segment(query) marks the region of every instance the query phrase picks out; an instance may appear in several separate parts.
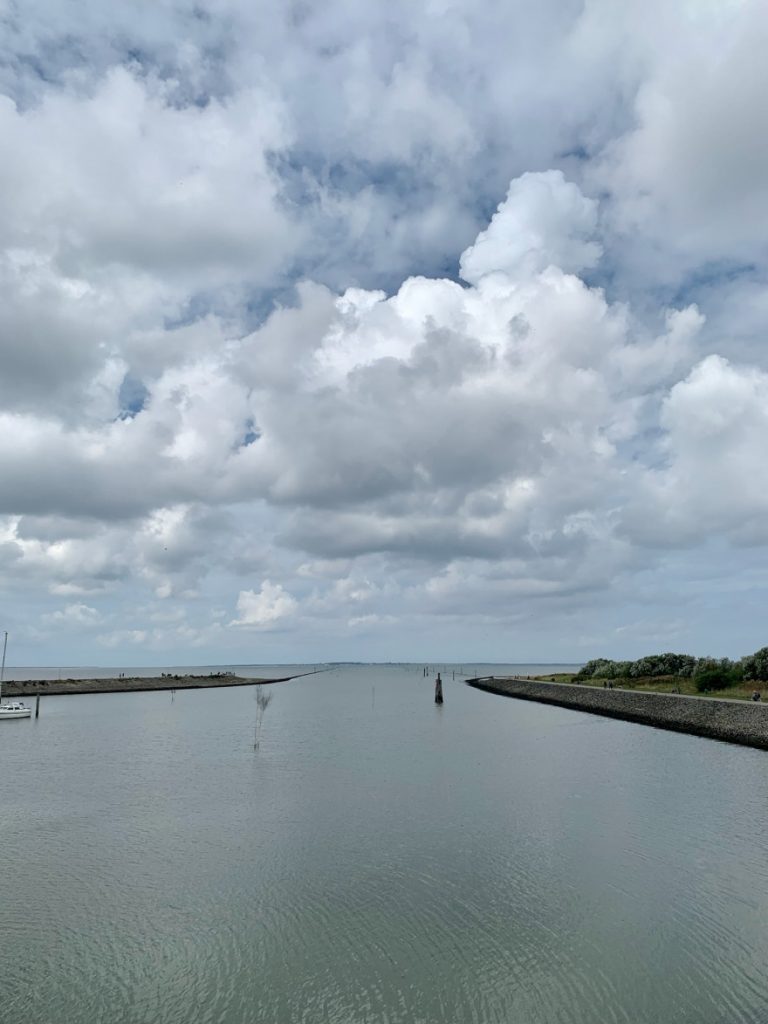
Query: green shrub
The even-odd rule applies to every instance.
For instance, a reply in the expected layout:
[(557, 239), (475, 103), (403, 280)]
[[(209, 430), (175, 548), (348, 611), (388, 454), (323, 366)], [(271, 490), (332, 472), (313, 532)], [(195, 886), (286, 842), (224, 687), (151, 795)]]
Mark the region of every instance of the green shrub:
[(573, 679), (587, 679), (595, 677), (596, 673), (604, 666), (612, 664), (608, 659), (599, 658), (588, 661), (575, 675)]
[(617, 664), (611, 661), (606, 661), (597, 668), (594, 672), (592, 678), (601, 679), (611, 679), (616, 677), (616, 672)]
[[(741, 666), (729, 663), (709, 665), (695, 672), (694, 677), (694, 682), (697, 692), (705, 692), (730, 688), (739, 685), (743, 679), (743, 672)], [(715, 659), (705, 659), (710, 662)], [(728, 663), (728, 658), (722, 660)]]
[(695, 660), (692, 656), (667, 652), (662, 654), (646, 656), (630, 664), (629, 674), (633, 677), (654, 677), (675, 675), (688, 676), (692, 673)]
[(745, 679), (752, 681), (764, 681), (768, 680), (768, 647), (764, 647), (753, 654), (743, 658), (741, 663)]

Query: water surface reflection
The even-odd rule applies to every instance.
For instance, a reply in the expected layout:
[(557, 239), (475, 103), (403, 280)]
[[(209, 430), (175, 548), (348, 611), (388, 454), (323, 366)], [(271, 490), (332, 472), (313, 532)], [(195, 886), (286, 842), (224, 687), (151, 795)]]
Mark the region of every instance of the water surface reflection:
[(416, 667), (350, 666), (280, 686), (264, 720), (259, 751), (252, 749), (256, 708), (253, 689), (46, 698), (40, 722), (5, 723), (0, 740), (4, 792), (0, 855), (5, 883), (0, 916), (3, 1024), (90, 1024), (97, 1019), (134, 1024), (349, 1022), (591, 1024), (596, 1021), (754, 1024), (764, 1013), (768, 988), (766, 753), (475, 692), (444, 671), (446, 704), (434, 707), (431, 681)]

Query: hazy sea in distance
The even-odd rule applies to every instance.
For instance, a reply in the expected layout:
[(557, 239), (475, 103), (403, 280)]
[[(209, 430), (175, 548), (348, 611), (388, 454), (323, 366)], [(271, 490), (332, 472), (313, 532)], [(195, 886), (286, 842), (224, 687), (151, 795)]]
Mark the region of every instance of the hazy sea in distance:
[[(768, 1016), (768, 753), (477, 691), (464, 685), (462, 674), (537, 674), (555, 666), (441, 666), (446, 704), (434, 706), (433, 680), (420, 665), (345, 665), (273, 687), (255, 747), (258, 708), (253, 687), (43, 697), (40, 718), (0, 723), (2, 794), (0, 935), (1, 1024), (316, 1024), (677, 1024), (761, 1024)], [(230, 666), (256, 675), (288, 675), (288, 666)]]
[[(216, 672), (229, 671), (245, 678), (280, 678), (290, 675), (308, 673), (316, 670), (342, 667), (374, 667), (363, 663), (339, 663), (289, 664), (254, 664), (134, 667), (130, 666), (6, 666), (4, 678), (9, 680), (112, 678), (122, 673), (130, 677), (155, 677), (162, 673), (203, 675)], [(389, 667), (399, 668), (405, 670), (420, 670), (426, 666), (432, 671), (450, 671), (462, 676), (529, 674), (533, 675), (575, 671), (581, 666), (574, 664), (524, 664), (468, 662), (426, 665), (426, 663), (389, 663)]]

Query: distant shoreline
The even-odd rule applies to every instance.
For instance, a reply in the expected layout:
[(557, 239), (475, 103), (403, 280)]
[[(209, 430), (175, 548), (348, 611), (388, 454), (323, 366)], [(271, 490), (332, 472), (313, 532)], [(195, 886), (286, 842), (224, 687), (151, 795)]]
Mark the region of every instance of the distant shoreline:
[(19, 680), (9, 680), (3, 683), (3, 696), (22, 697), (72, 695), (124, 692), (163, 691), (260, 685), (282, 682), (317, 673), (313, 671), (279, 678), (255, 678), (243, 677), (228, 673), (214, 673), (205, 675), (181, 674), (163, 674), (159, 676), (134, 676), (102, 678)]

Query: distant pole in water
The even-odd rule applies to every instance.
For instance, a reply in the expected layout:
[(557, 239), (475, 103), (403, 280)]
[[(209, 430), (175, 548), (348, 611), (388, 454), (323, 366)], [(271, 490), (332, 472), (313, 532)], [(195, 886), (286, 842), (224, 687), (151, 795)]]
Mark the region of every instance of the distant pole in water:
[(39, 691), (36, 695), (35, 714), (35, 719), (39, 718), (40, 700), (40, 694)]
[(4, 641), (3, 646), (2, 663), (0, 666), (0, 702), (2, 699), (2, 685), (4, 678), (5, 663), (7, 646), (8, 632), (4, 631)]
[(439, 671), (435, 683), (435, 693), (434, 700), (436, 704), (441, 705), (443, 704), (443, 697), (442, 682), (441, 677)]

